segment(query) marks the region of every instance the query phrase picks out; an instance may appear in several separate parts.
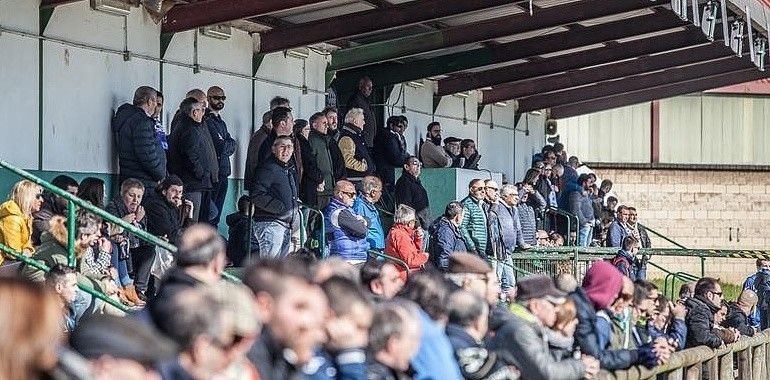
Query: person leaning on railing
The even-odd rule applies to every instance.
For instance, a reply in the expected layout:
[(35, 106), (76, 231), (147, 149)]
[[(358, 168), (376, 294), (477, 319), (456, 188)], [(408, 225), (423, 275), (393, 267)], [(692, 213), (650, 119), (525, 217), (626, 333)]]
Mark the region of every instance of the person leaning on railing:
[[(43, 203), (42, 192), (42, 188), (38, 185), (28, 180), (23, 180), (16, 183), (12, 189), (10, 199), (0, 205), (0, 242), (16, 251), (30, 255), (35, 251), (32, 245), (32, 214), (39, 211)], [(0, 265), (4, 260), (6, 255), (0, 255)]]

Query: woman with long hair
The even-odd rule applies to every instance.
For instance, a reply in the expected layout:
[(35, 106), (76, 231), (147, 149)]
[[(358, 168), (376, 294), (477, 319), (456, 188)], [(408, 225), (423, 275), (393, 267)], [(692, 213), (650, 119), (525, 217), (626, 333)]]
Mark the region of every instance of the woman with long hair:
[(62, 339), (63, 329), (61, 324), (62, 314), (59, 302), (54, 294), (41, 285), (12, 278), (0, 278), (0, 305), (4, 305), (0, 310), (0, 341), (4, 343), (0, 345), (0, 377), (4, 380), (36, 380), (45, 377), (45, 373), (54, 368), (57, 362), (56, 350)]
[[(31, 255), (34, 251), (31, 240), (33, 213), (39, 211), (43, 201), (42, 192), (42, 188), (34, 182), (27, 180), (23, 180), (16, 183), (11, 192), (9, 199), (0, 206), (0, 242), (16, 251)], [(0, 255), (0, 264), (2, 264), (6, 255)]]
[(91, 203), (102, 210), (104, 208), (105, 190), (105, 185), (104, 181), (98, 178), (90, 177), (86, 177), (80, 184), (78, 188), (77, 196), (82, 199)]

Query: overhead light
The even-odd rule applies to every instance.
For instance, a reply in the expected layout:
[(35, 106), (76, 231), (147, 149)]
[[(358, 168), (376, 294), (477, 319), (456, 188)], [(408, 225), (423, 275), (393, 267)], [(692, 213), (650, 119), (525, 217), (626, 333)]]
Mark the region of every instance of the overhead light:
[(498, 107), (507, 107), (507, 103), (505, 102), (495, 102), (494, 105)]
[(408, 86), (414, 88), (423, 88), (424, 86), (424, 84), (422, 80), (418, 80), (420, 81), (410, 81), (405, 84)]
[(130, 5), (124, 2), (117, 0), (91, 0), (90, 4), (92, 9), (98, 11), (109, 14), (119, 16), (125, 16), (129, 15), (131, 10)]
[(302, 48), (297, 48), (286, 50), (284, 52), (285, 57), (292, 57), (302, 59), (306, 59), (309, 57), (310, 53), (309, 49), (305, 47), (300, 47)]
[(442, 79), (442, 77), (432, 76), (431, 77), (427, 77), (426, 79), (432, 81), (437, 81), (441, 79)]
[(232, 28), (229, 26), (221, 24), (216, 25), (208, 26), (200, 28), (200, 33), (205, 36), (217, 39), (225, 40), (229, 39), (232, 35)]
[(464, 92), (456, 93), (451, 96), (453, 96), (464, 99), (469, 97), (470, 95), (470, 91), (466, 91)]
[(540, 110), (536, 110), (534, 111), (530, 111), (529, 114), (533, 115), (538, 116), (542, 115), (542, 112)]
[(485, 87), (483, 87), (478, 89), (479, 91), (483, 91), (492, 90), (493, 88), (489, 86)]

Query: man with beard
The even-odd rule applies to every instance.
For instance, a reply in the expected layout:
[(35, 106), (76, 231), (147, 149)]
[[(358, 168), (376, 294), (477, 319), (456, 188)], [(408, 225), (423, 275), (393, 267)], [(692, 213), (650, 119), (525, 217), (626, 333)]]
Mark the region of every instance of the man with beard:
[(336, 108), (332, 107), (328, 107), (322, 111), (327, 120), (328, 128), (328, 134), (335, 142), (335, 143), (339, 141), (340, 135), (340, 131), (338, 128), (338, 113)]
[(215, 185), (211, 195), (212, 201), (216, 207), (214, 211), (214, 217), (208, 222), (216, 227), (219, 223), (228, 187), (228, 177), (231, 173), (231, 168), (230, 157), (235, 153), (236, 147), (236, 141), (232, 138), (227, 129), (227, 125), (220, 115), (221, 110), (224, 109), (226, 97), (223, 89), (217, 86), (211, 86), (207, 92), (207, 98), (209, 107), (204, 118), (204, 123), (208, 128), (215, 150), (219, 168), (217, 185)]
[(422, 145), (420, 151), (420, 158), (426, 168), (439, 168), (451, 166), (453, 161), (451, 156), (441, 147), (442, 138), (441, 133), (441, 127), (440, 123), (435, 121), (428, 124), (427, 129), (427, 139)]

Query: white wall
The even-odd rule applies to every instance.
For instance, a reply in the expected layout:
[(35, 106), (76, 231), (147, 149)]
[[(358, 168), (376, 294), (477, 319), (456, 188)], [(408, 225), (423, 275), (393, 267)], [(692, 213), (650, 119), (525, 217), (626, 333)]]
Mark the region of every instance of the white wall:
[(433, 97), (435, 82), (425, 80), (423, 88), (396, 85), (386, 102), (392, 106), (386, 110), (386, 118), (390, 115), (400, 115), (405, 107), (405, 115), (409, 118), (410, 130), (406, 131), (407, 144), (411, 152), (416, 153), (420, 138), (425, 137), (427, 124), (434, 120), (441, 123), (443, 138), (451, 136), (463, 139), (468, 138), (476, 141), (478, 150), (482, 156), (480, 167), (505, 174), (510, 182), (520, 181), (531, 164), (532, 153), (539, 152), (545, 141), (543, 116), (527, 114), (521, 117), (518, 125), (514, 126), (514, 112), (512, 107), (487, 106), (479, 116), (477, 111), (478, 97), (474, 91), (467, 99), (453, 96), (446, 96), (441, 99), (435, 112), (433, 112)]
[[(235, 30), (229, 40), (218, 40), (203, 36), (198, 36), (198, 60), (202, 70), (196, 75), (190, 66), (194, 63), (193, 31), (176, 34), (167, 50), (161, 84), (160, 43), (160, 28), (140, 8), (133, 8), (127, 19), (128, 48), (134, 55), (127, 63), (119, 53), (124, 49), (124, 18), (93, 11), (85, 0), (56, 8), (44, 36), (55, 40), (44, 41), (42, 61), (38, 54), (38, 2), (31, 0), (0, 0), (0, 26), (11, 31), (0, 34), (0, 88), (13, 96), (0, 104), (0, 127), (4, 134), (0, 142), (0, 157), (25, 168), (90, 173), (115, 173), (110, 123), (111, 115), (120, 104), (131, 101), (135, 87), (149, 85), (163, 90), (166, 102), (165, 116), (168, 123), (187, 90), (218, 85), (226, 91), (227, 99), (223, 117), (239, 145), (233, 163), (233, 177), (242, 178), (244, 160), (252, 125), (252, 83), (255, 84), (255, 117), (257, 127), (271, 97), (281, 95), (290, 99), (297, 118), (306, 118), (323, 108), (326, 58), (314, 53), (304, 61), (274, 53), (265, 57), (256, 75), (257, 79), (252, 81), (252, 39), (247, 33)], [(39, 70), (41, 61), (43, 74), (43, 160), (38, 161)], [(310, 88), (306, 95), (300, 89), (303, 84)]]

